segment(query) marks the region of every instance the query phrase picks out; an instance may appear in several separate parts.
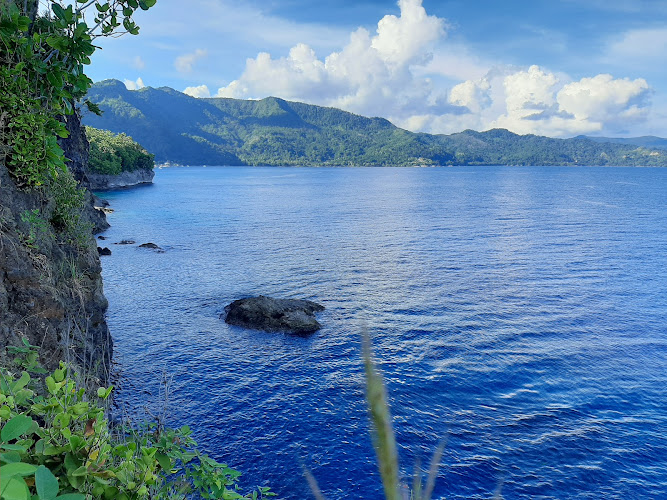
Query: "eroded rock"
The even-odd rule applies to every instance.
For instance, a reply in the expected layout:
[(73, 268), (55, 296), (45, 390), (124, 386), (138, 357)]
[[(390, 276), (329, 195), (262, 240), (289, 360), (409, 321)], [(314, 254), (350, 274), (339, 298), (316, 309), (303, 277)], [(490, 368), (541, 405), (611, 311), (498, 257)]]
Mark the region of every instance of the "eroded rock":
[(315, 313), (325, 310), (324, 306), (308, 300), (286, 299), (278, 299), (260, 295), (260, 296), (236, 300), (225, 307), (225, 311), (221, 316), (226, 323), (247, 328), (272, 332), (277, 331), (282, 331), (299, 335), (303, 335), (315, 332), (322, 327), (315, 317)]

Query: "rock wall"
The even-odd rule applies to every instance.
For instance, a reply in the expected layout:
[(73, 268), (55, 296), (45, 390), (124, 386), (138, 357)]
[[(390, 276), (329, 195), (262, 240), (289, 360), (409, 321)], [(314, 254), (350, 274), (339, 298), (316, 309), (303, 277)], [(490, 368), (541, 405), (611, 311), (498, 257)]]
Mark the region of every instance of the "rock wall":
[(91, 173), (87, 173), (87, 185), (92, 191), (99, 191), (110, 190), (131, 187), (143, 184), (148, 184), (152, 183), (155, 173), (151, 170), (137, 170), (130, 172), (123, 172), (118, 175), (107, 175)]
[[(39, 347), (41, 363), (52, 370), (61, 359), (73, 363), (82, 377), (92, 386), (106, 382), (109, 373), (112, 351), (112, 341), (105, 318), (108, 300), (104, 297), (100, 263), (95, 240), (91, 233), (87, 247), (82, 248), (56, 242), (49, 226), (29, 220), (30, 211), (38, 209), (46, 221), (54, 203), (40, 190), (25, 191), (17, 188), (6, 167), (0, 163), (0, 346), (21, 345), (22, 338)], [(81, 183), (85, 183), (85, 168), (87, 163), (88, 145), (78, 117), (69, 117), (67, 127), (72, 135), (61, 143), (73, 174)], [(108, 228), (103, 212), (93, 209), (93, 197), (89, 192), (84, 215), (98, 231)], [(0, 348), (0, 362), (4, 362), (5, 350)]]

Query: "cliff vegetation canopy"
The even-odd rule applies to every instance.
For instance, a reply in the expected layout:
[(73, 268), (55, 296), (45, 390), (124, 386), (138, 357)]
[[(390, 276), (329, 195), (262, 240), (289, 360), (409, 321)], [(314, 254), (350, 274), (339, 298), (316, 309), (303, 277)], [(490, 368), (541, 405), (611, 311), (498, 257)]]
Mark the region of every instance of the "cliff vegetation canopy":
[(90, 143), (89, 164), (90, 172), (109, 175), (117, 175), (123, 172), (131, 172), (137, 170), (152, 170), (154, 166), (154, 155), (149, 153), (129, 136), (123, 133), (115, 134), (109, 131), (86, 127), (86, 135)]

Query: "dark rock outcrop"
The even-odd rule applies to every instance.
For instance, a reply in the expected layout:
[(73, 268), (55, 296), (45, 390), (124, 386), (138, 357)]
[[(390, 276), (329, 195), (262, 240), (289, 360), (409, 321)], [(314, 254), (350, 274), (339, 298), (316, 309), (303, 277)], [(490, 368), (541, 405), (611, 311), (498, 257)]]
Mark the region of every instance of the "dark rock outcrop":
[(98, 253), (101, 256), (107, 256), (112, 255), (112, 253), (110, 249), (106, 247), (102, 248), (103, 247), (97, 247)]
[[(25, 214), (39, 213), (44, 221), (49, 221), (55, 205), (41, 190), (27, 190), (18, 188), (4, 164), (0, 163), (0, 347), (0, 363), (6, 362), (4, 346), (21, 345), (23, 339), (39, 347), (40, 360), (47, 369), (55, 369), (60, 360), (68, 361), (92, 386), (107, 382), (111, 361), (112, 341), (105, 317), (108, 303), (103, 293), (100, 261), (95, 240), (91, 233), (87, 242), (74, 246), (56, 239), (47, 222), (37, 226)], [(71, 137), (61, 142), (66, 157), (74, 160), (67, 164), (77, 180), (82, 181), (87, 157), (87, 142), (76, 116), (70, 116), (66, 122)], [(94, 224), (96, 232), (108, 228), (104, 215), (93, 209), (92, 194), (87, 193), (82, 218)]]
[(147, 243), (146, 243), (139, 245), (139, 248), (151, 249), (156, 251), (160, 253), (164, 253), (164, 250), (156, 244), (151, 242)]
[[(89, 166), (89, 143), (79, 116), (76, 114), (65, 117), (65, 124), (70, 136), (59, 141), (65, 153), (65, 157), (69, 159), (68, 168), (80, 185), (92, 191), (101, 191), (125, 188), (145, 184), (151, 184), (155, 174), (153, 170), (138, 170), (130, 172), (123, 172), (118, 175), (111, 175), (97, 174), (90, 171)], [(95, 202), (91, 203), (96, 207), (108, 207), (108, 202), (104, 205), (98, 205), (98, 198), (91, 193), (87, 196)], [(108, 228), (108, 225), (100, 231)]]
[(226, 323), (246, 328), (273, 332), (280, 331), (302, 335), (313, 333), (322, 327), (315, 317), (315, 313), (324, 310), (324, 306), (308, 300), (286, 299), (277, 299), (260, 295), (256, 297), (241, 299), (235, 301), (225, 307), (225, 311), (221, 316)]
[[(88, 176), (89, 144), (85, 134), (85, 130), (81, 123), (79, 114), (74, 114), (65, 117), (65, 124), (69, 134), (68, 138), (60, 139), (59, 143), (64, 153), (65, 157), (69, 159), (67, 166), (73, 176), (82, 187), (90, 189), (90, 182)], [(110, 227), (107, 221), (103, 210), (98, 209), (97, 202), (98, 198), (88, 191), (86, 193), (86, 215), (93, 225), (93, 229), (95, 233), (102, 232)]]

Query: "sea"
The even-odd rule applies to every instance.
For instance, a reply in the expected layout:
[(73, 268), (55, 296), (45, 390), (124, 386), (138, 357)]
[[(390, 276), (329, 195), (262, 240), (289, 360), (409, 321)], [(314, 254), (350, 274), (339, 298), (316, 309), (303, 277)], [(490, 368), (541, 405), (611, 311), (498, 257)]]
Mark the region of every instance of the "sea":
[[(203, 452), (239, 471), (242, 491), (269, 485), (281, 500), (314, 498), (303, 471), (310, 471), (326, 499), (383, 499), (366, 403), (361, 348), (362, 332), (370, 335), (375, 363), (384, 377), (396, 436), (402, 481), (409, 487), (415, 475), (425, 481), (435, 450), (443, 445), (432, 499), (667, 499), (667, 169), (566, 167), (321, 168), (196, 166), (158, 169), (153, 185), (103, 194), (114, 209), (100, 245), (110, 247), (113, 255), (102, 258), (105, 293), (109, 301), (108, 322), (114, 339), (117, 418), (148, 421), (163, 419), (170, 427), (190, 426)], [(226, 324), (220, 315), (232, 300), (259, 295), (313, 300), (327, 307), (318, 317), (323, 329), (307, 337), (249, 330)], [(138, 247), (150, 242), (164, 251)]]

